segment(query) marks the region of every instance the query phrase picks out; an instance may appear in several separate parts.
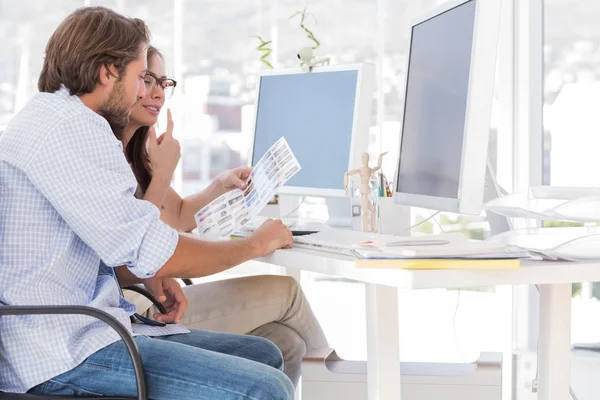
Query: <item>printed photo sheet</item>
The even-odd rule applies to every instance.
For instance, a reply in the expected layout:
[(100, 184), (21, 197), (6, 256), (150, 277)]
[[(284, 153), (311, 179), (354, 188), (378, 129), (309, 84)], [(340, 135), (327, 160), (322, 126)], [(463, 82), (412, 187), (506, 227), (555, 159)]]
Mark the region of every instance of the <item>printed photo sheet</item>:
[(228, 236), (232, 233), (237, 231), (260, 212), (274, 196), (278, 187), (284, 184), (298, 172), (301, 168), (286, 140), (282, 137), (265, 153), (254, 167), (248, 179), (248, 185), (245, 190), (235, 189), (221, 196), (200, 210), (195, 216), (199, 234), (203, 236), (216, 238)]

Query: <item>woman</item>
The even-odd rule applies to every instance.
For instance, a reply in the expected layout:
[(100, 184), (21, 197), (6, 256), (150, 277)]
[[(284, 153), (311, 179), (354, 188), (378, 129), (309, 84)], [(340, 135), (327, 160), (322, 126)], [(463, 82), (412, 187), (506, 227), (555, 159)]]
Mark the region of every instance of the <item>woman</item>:
[[(292, 277), (269, 275), (238, 278), (188, 286), (183, 288), (174, 280), (163, 280), (163, 289), (166, 296), (160, 296), (166, 303), (168, 314), (160, 315), (153, 306), (145, 313), (165, 322), (178, 322), (189, 328), (255, 335), (269, 339), (279, 347), (284, 357), (284, 372), (296, 386), (301, 373), (301, 361), (307, 350), (329, 347), (326, 338), (299, 285)], [(176, 83), (165, 76), (165, 65), (163, 57), (157, 49), (150, 47), (148, 51), (148, 72), (145, 78), (147, 96), (136, 104), (131, 113), (129, 124), (120, 136), (126, 156), (131, 165), (139, 185), (136, 195), (155, 204), (161, 211), (162, 220), (177, 230), (188, 232), (195, 228), (194, 214), (220, 195), (236, 187), (244, 189), (251, 169), (245, 166), (221, 174), (204, 191), (182, 199), (169, 185), (180, 155), (179, 143), (172, 137), (172, 121), (169, 111), (167, 132), (158, 138), (153, 129), (166, 97), (174, 90)]]

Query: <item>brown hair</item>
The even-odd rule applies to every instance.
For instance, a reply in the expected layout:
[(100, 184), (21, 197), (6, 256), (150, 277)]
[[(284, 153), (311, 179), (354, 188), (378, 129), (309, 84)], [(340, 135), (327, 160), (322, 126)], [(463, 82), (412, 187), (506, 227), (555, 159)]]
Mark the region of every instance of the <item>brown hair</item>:
[(104, 7), (95, 6), (79, 8), (72, 13), (60, 24), (47, 43), (42, 70), (38, 82), (38, 89), (42, 92), (56, 92), (62, 84), (69, 89), (71, 95), (81, 95), (93, 92), (98, 84), (101, 67), (113, 65), (119, 73), (118, 79), (122, 79), (128, 64), (139, 56), (142, 47), (148, 44), (150, 40), (150, 33), (145, 23), (140, 19), (126, 17)]
[[(151, 167), (146, 145), (150, 126), (142, 126), (135, 131), (128, 143), (125, 150), (125, 154), (128, 161), (131, 165), (134, 174), (141, 190), (141, 196), (147, 191), (152, 178), (152, 174)], [(149, 45), (147, 55), (148, 64), (155, 55), (161, 57), (164, 61), (164, 57), (154, 46), (150, 46)]]

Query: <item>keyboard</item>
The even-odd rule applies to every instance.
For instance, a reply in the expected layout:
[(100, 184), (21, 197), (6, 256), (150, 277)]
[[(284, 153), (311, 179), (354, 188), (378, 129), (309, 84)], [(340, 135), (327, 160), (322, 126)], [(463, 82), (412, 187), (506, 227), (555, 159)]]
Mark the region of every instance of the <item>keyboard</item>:
[(357, 245), (364, 242), (372, 241), (378, 243), (387, 243), (400, 238), (389, 235), (379, 235), (371, 233), (342, 229), (329, 228), (314, 234), (301, 236), (294, 236), (293, 240), (296, 247), (322, 250), (342, 254), (350, 254), (352, 249)]
[[(255, 216), (242, 227), (242, 231), (248, 232), (252, 232), (259, 228), (263, 223), (270, 219), (275, 219), (261, 216)], [(281, 218), (281, 220), (288, 228), (292, 228), (297, 222), (297, 218)]]
[[(332, 252), (338, 254), (349, 255), (353, 255), (352, 250), (358, 248), (376, 248), (379, 246), (411, 246), (419, 244), (422, 245), (431, 245), (446, 244), (457, 239), (456, 235), (429, 235), (422, 237), (383, 235), (346, 229), (340, 229), (328, 227), (316, 233), (299, 235), (293, 235), (294, 247)], [(242, 227), (242, 231), (247, 233), (252, 232), (258, 228), (268, 218), (264, 217), (257, 217)], [(281, 221), (292, 230), (298, 220), (290, 218)], [(459, 235), (458, 238), (465, 238)]]
[(454, 242), (459, 243), (467, 240), (464, 236), (449, 235), (405, 236), (382, 235), (365, 232), (342, 229), (329, 228), (314, 234), (303, 236), (295, 236), (293, 239), (296, 247), (322, 250), (342, 254), (352, 254), (352, 250), (357, 248), (376, 248), (380, 246), (397, 246), (401, 247), (445, 245)]
[[(312, 222), (308, 220), (300, 220), (297, 218), (282, 218), (281, 221), (285, 225), (291, 230), (294, 236), (301, 236), (316, 233), (324, 229), (328, 229), (328, 226), (319, 222)], [(269, 218), (260, 216), (258, 216), (249, 221), (240, 229), (244, 232), (253, 232), (259, 228)]]

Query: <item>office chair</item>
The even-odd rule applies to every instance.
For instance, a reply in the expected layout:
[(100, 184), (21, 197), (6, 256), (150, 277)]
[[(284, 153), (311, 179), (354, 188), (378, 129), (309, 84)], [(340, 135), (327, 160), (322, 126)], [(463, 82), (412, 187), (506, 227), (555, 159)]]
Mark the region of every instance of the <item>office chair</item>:
[(133, 398), (111, 397), (85, 397), (63, 396), (49, 396), (26, 394), (4, 393), (0, 391), (0, 400), (89, 400), (95, 398), (105, 400), (147, 400), (147, 394), (146, 385), (141, 357), (136, 344), (131, 335), (123, 325), (113, 316), (101, 310), (92, 307), (84, 306), (64, 306), (0, 306), (0, 317), (10, 315), (62, 315), (66, 314), (77, 315), (87, 315), (98, 319), (104, 322), (116, 331), (120, 336), (124, 342), (133, 364), (134, 373), (136, 379), (137, 397)]
[[(119, 321), (109, 314), (96, 308), (84, 306), (0, 306), (0, 317), (4, 315), (12, 315), (75, 314), (91, 316), (101, 320), (116, 330), (123, 340), (132, 359), (137, 385), (138, 396), (134, 399), (141, 400), (147, 400), (145, 377), (144, 379), (143, 367), (138, 349), (130, 333), (123, 327)], [(39, 395), (6, 393), (0, 392), (0, 400), (74, 400), (85, 399), (87, 400), (96, 398), (106, 400), (131, 400), (134, 398), (100, 397), (49, 396)], [(150, 292), (139, 286), (133, 285), (124, 288), (138, 293), (146, 297), (156, 306), (160, 313), (167, 314), (166, 309)]]

